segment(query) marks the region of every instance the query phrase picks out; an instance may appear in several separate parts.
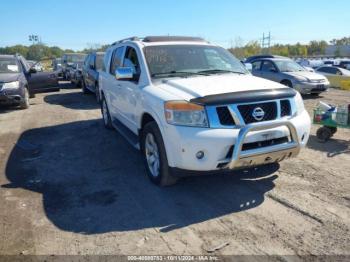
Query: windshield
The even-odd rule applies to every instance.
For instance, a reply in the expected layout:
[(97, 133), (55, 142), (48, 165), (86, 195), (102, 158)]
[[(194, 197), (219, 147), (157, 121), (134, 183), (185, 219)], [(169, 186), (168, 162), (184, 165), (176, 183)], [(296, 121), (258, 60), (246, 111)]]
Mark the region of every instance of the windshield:
[(279, 71), (284, 72), (293, 72), (302, 71), (306, 71), (306, 69), (295, 62), (294, 61), (286, 60), (276, 60), (278, 61), (274, 61), (279, 70)]
[(164, 45), (160, 46), (149, 46), (144, 48), (145, 57), (152, 77), (166, 77), (170, 75), (193, 75), (197, 74), (202, 75), (225, 73), (232, 73), (247, 74), (248, 72), (238, 59), (236, 59), (233, 55), (223, 48), (212, 46), (188, 45)]
[(18, 64), (15, 58), (11, 58), (11, 57), (8, 58), (0, 57), (0, 73), (16, 73), (20, 72), (20, 69)]

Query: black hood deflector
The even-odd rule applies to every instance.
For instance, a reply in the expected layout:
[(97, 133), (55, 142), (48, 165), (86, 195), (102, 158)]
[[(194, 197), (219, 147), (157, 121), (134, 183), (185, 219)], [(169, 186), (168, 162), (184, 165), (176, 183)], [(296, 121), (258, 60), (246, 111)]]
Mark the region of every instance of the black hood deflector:
[(212, 95), (191, 99), (190, 102), (199, 104), (204, 105), (219, 105), (239, 103), (256, 102), (270, 100), (280, 99), (293, 97), (298, 93), (294, 89), (290, 88), (279, 88), (277, 89), (264, 89), (252, 91), (253, 90), (220, 94)]

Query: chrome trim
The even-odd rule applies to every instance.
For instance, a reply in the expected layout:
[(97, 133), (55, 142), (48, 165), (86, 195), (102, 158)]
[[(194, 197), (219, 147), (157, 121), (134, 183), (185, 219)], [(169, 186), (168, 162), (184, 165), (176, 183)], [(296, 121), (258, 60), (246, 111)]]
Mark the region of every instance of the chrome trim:
[[(283, 99), (271, 100), (265, 100), (256, 102), (252, 102), (233, 104), (227, 104), (211, 106), (206, 106), (207, 114), (210, 128), (225, 129), (236, 129), (245, 126), (245, 122), (243, 118), (238, 109), (238, 105), (247, 105), (258, 104), (263, 103), (276, 102), (277, 106), (277, 116), (275, 120), (283, 120), (287, 117), (281, 117), (281, 105), (280, 100), (289, 100), (291, 108), (291, 116), (295, 116), (297, 112), (295, 100), (294, 98), (281, 98)], [(216, 109), (218, 107), (223, 107), (227, 106), (232, 117), (236, 124), (235, 126), (229, 126), (221, 125)], [(263, 123), (268, 121), (257, 122), (259, 123)]]
[[(236, 140), (231, 160), (228, 166), (231, 169), (240, 166), (239, 163), (241, 159), (248, 157), (253, 157), (261, 155), (280, 151), (287, 150), (299, 151), (300, 145), (298, 138), (297, 132), (295, 126), (287, 119), (285, 120), (277, 120), (261, 122), (253, 123), (245, 126), (240, 129), (238, 136)], [(248, 133), (252, 131), (258, 131), (275, 128), (281, 126), (287, 126), (290, 133), (291, 141), (287, 143), (255, 149), (244, 151), (242, 151), (242, 147), (245, 139)], [(297, 151), (293, 153), (298, 153)]]

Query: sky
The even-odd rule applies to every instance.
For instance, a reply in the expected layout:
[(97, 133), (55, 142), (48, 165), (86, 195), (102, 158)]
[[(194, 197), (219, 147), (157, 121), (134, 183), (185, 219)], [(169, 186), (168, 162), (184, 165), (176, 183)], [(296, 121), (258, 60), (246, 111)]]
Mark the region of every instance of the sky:
[(32, 34), (39, 35), (44, 43), (50, 46), (56, 46), (78, 50), (97, 44), (108, 44), (120, 39), (132, 36), (163, 35), (175, 35), (198, 36), (203, 37), (213, 43), (228, 47), (233, 46), (262, 38), (263, 33), (271, 32), (271, 43), (306, 43), (312, 40), (329, 40), (346, 36), (350, 36), (350, 0), (344, 0), (215, 0), (93, 0), (21, 0), (2, 0), (0, 4), (0, 46), (7, 46), (17, 44), (29, 45), (28, 36)]

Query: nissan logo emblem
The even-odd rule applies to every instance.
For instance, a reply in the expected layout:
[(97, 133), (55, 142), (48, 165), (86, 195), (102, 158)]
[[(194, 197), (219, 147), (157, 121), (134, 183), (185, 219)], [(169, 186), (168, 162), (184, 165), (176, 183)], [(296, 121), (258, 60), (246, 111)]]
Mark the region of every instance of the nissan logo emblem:
[(252, 115), (252, 116), (255, 120), (260, 121), (264, 118), (265, 113), (262, 108), (258, 107), (257, 107), (253, 110)]

